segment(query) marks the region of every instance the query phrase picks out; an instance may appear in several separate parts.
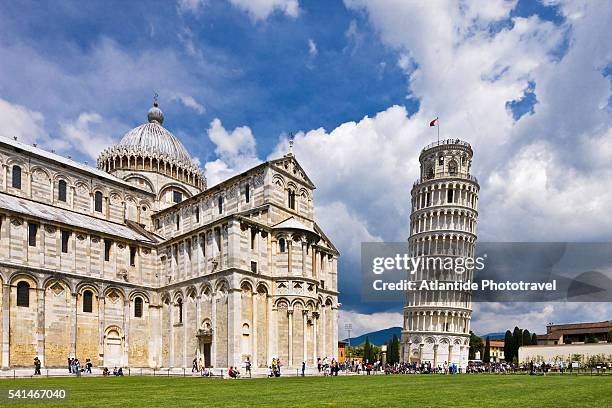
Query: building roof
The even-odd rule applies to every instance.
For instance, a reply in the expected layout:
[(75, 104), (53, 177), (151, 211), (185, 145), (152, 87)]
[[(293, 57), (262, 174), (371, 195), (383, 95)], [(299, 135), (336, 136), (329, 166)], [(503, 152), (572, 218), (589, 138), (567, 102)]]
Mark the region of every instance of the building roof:
[(148, 243), (155, 243), (152, 239), (124, 225), (112, 222), (83, 214), (26, 199), (3, 193), (0, 193), (0, 209), (5, 209), (9, 211), (36, 218), (63, 224), (82, 228), (87, 230), (96, 231), (101, 233), (126, 239)]
[(505, 342), (500, 340), (490, 340), (490, 347), (504, 348)]
[(5, 145), (10, 147), (19, 149), (32, 155), (58, 163), (89, 174), (96, 177), (120, 184), (131, 189), (135, 189), (148, 194), (153, 194), (149, 191), (141, 188), (133, 184), (127, 182), (104, 171), (73, 160), (37, 147), (23, 143), (14, 139), (3, 136), (0, 136), (0, 145)]
[(156, 101), (148, 113), (148, 122), (136, 127), (125, 134), (117, 145), (110, 147), (100, 154), (99, 161), (105, 157), (117, 154), (139, 157), (148, 157), (153, 156), (178, 165), (187, 169), (191, 169), (199, 172), (199, 168), (192, 160), (190, 155), (185, 147), (178, 138), (165, 128), (162, 125), (164, 118), (163, 114)]
[(547, 333), (549, 334), (536, 335), (538, 340), (559, 340), (562, 334), (560, 331), (555, 331), (557, 332)]
[(277, 229), (290, 229), (301, 230), (309, 232), (313, 234), (318, 235), (313, 229), (305, 225), (296, 219), (293, 216), (271, 227)]
[(550, 332), (561, 330), (582, 329), (600, 328), (603, 329), (612, 329), (612, 320), (605, 321), (596, 322), (574, 323), (567, 324), (547, 325), (547, 331)]

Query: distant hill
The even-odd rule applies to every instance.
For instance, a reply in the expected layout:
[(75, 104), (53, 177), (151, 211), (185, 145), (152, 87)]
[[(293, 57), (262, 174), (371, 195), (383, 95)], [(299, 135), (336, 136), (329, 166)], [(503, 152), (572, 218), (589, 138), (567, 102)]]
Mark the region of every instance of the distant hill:
[(484, 334), (479, 337), (483, 337), (481, 338), (486, 339), (487, 336), (489, 336), (490, 340), (504, 340), (505, 336), (505, 332), (493, 332), (495, 333), (490, 333)]
[[(367, 336), (371, 344), (379, 346), (383, 345), (387, 341), (391, 340), (394, 334), (400, 338), (402, 329), (401, 327), (393, 327), (389, 328), (364, 334), (360, 336), (350, 338), (350, 343), (352, 347), (360, 345), (364, 343)], [(344, 341), (348, 341), (348, 339), (344, 339)]]
[[(365, 341), (366, 337), (368, 337), (371, 343), (375, 345), (380, 346), (392, 338), (394, 334), (398, 336), (401, 340), (401, 335), (402, 327), (392, 327), (389, 328), (372, 332), (363, 334), (363, 335), (351, 338), (350, 342), (351, 346), (357, 346), (362, 345)], [(491, 340), (504, 340), (505, 332), (494, 332), (481, 335), (484, 340), (488, 335)], [(344, 339), (344, 341), (348, 341), (348, 339)]]

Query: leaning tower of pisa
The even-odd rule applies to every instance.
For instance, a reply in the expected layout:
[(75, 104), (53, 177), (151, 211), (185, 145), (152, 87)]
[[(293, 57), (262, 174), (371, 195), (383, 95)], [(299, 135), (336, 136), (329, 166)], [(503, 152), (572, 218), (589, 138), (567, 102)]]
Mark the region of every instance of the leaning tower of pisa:
[[(476, 238), (477, 209), (479, 184), (470, 172), (473, 153), (471, 146), (466, 142), (457, 139), (434, 142), (424, 148), (419, 156), (420, 166), (420, 178), (414, 183), (411, 193), (412, 211), (410, 219), (409, 253), (411, 257), (426, 257), (430, 259), (464, 257), (473, 257)], [(405, 362), (431, 363), (433, 367), (446, 363), (454, 363), (461, 367), (466, 367), (468, 358), (471, 311), (471, 292), (461, 290), (439, 291), (418, 290), (408, 292), (404, 312), (404, 325), (402, 335), (402, 357)], [(415, 281), (418, 288), (423, 280), (444, 282), (472, 280), (472, 271), (460, 275), (437, 267), (431, 267), (410, 275), (409, 279)]]

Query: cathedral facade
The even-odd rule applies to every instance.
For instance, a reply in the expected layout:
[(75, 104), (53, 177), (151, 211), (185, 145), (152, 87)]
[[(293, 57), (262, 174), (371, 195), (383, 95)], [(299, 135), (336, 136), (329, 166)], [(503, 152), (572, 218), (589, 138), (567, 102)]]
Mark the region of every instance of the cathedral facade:
[(266, 367), (273, 358), (280, 358), (284, 366), (314, 365), (318, 357), (337, 357), (337, 250), (314, 220), (313, 184), (292, 153), (266, 162), (211, 187), (181, 142), (163, 126), (164, 116), (156, 103), (148, 113), (148, 122), (128, 132), (117, 145), (102, 151), (94, 168), (13, 139), (0, 138), (0, 337), (2, 341), (1, 368), (30, 366), (37, 355), (45, 367), (65, 367), (68, 357), (90, 358), (95, 365), (109, 367), (190, 367), (194, 357), (207, 367), (243, 366), (248, 357), (254, 367)]

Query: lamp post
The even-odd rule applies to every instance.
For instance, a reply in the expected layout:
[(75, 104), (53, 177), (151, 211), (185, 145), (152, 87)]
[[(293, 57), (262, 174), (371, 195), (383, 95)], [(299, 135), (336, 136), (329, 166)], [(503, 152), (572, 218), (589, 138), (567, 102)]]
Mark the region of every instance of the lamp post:
[(345, 330), (347, 330), (348, 334), (348, 345), (347, 358), (351, 357), (350, 356), (350, 349), (351, 345), (350, 340), (351, 342), (351, 336), (350, 336), (352, 328), (352, 324), (350, 323), (346, 323), (345, 326)]

